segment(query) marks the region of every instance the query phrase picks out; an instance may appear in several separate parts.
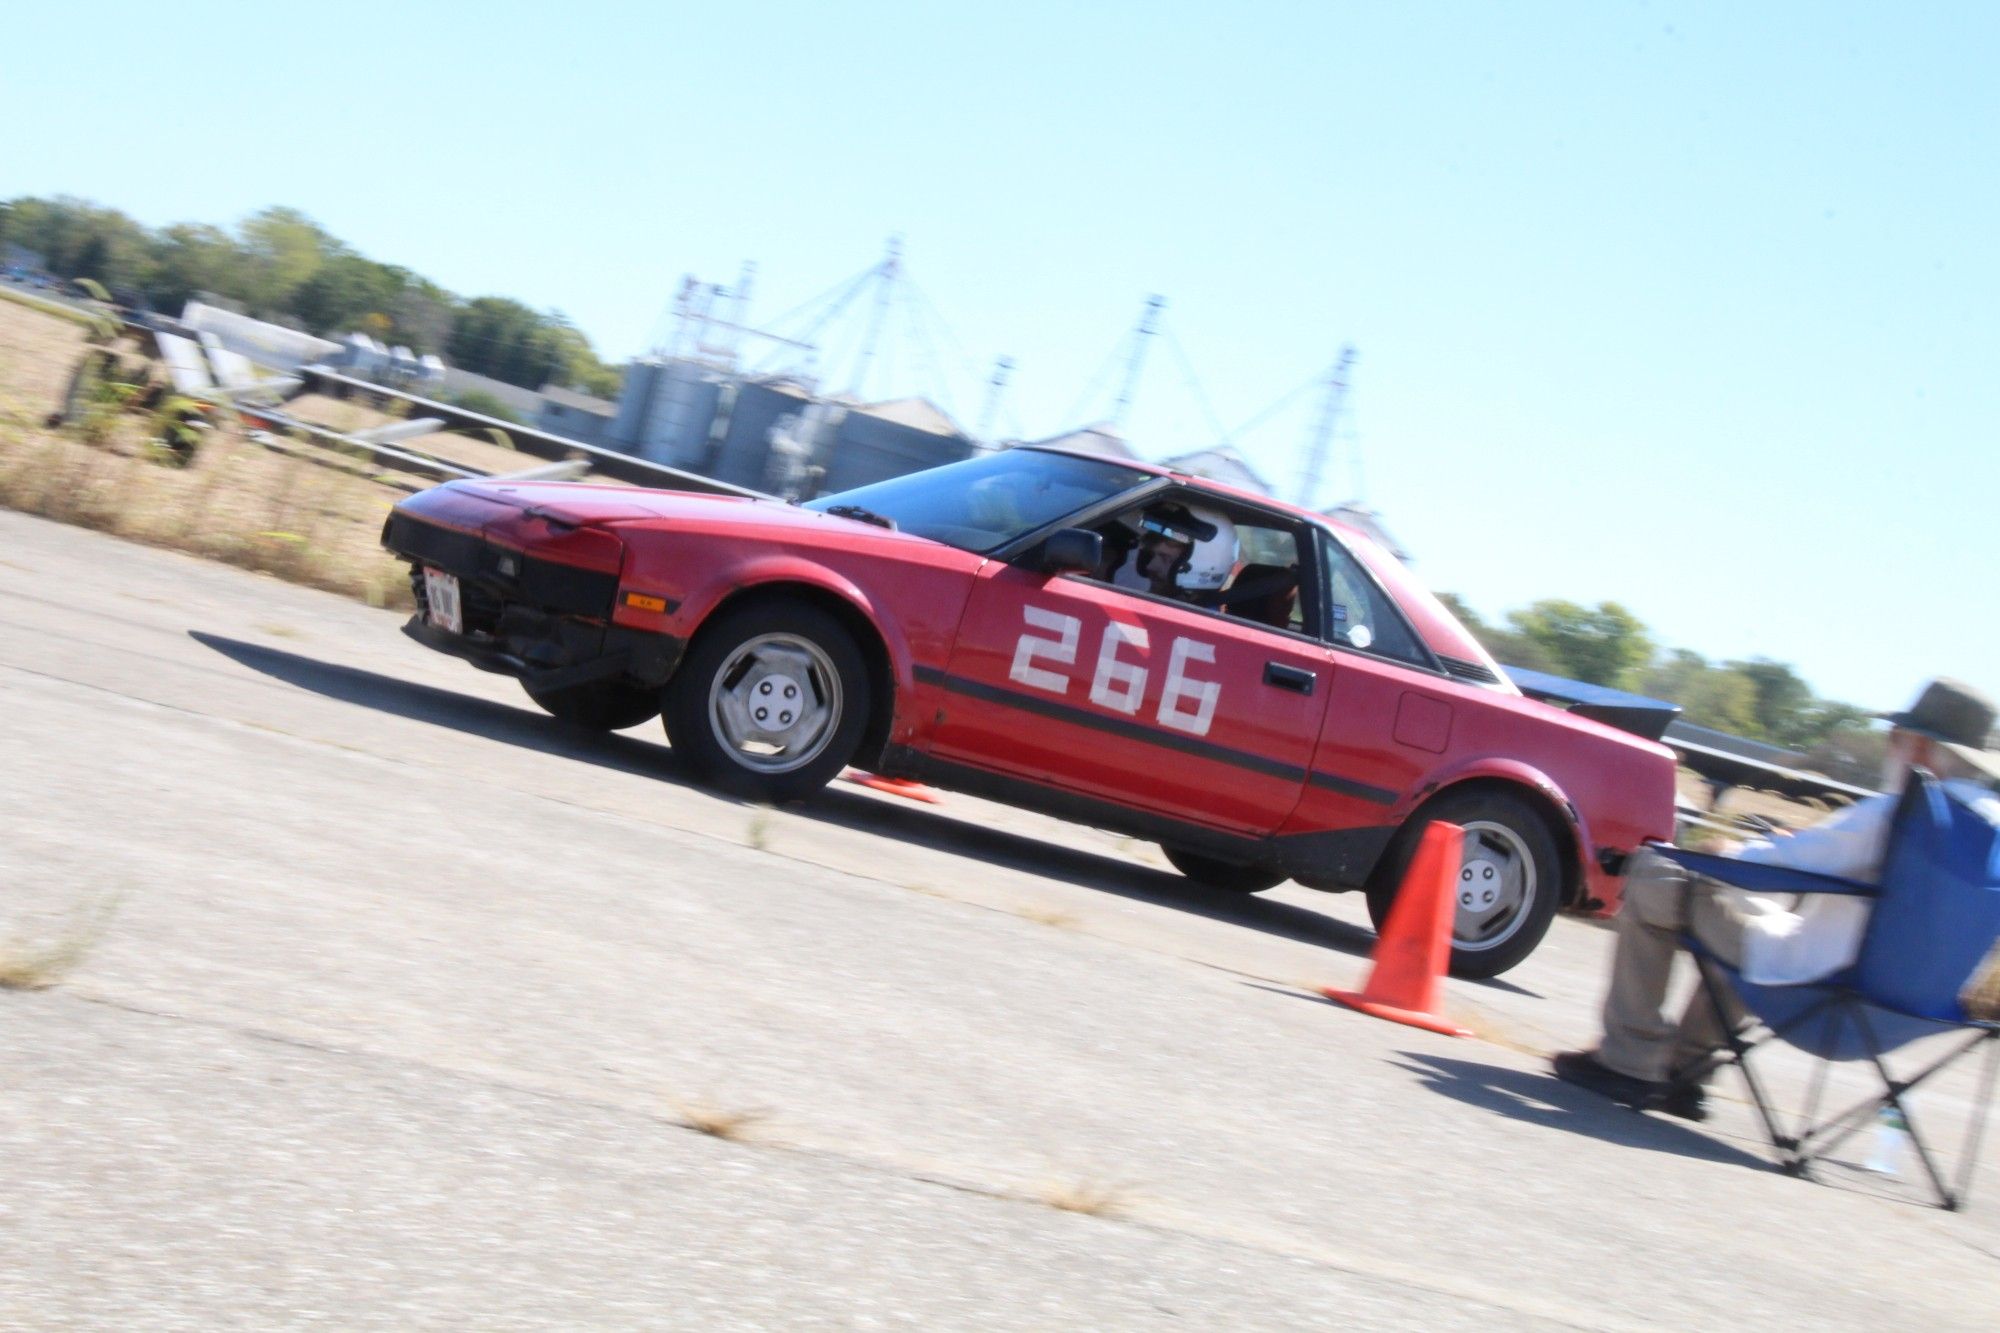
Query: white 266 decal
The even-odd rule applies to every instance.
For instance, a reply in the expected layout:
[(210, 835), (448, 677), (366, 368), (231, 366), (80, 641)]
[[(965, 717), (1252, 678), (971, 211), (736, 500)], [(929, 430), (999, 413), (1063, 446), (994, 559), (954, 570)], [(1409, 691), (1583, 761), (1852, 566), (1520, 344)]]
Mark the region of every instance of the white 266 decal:
[[(1019, 637), (1009, 675), (1013, 681), (1059, 695), (1066, 694), (1072, 679), (1069, 673), (1051, 667), (1073, 668), (1077, 661), (1082, 626), (1080, 618), (1029, 604), (1023, 607), (1023, 618), (1030, 628)], [(1220, 692), (1219, 682), (1189, 678), (1186, 671), (1191, 663), (1215, 663), (1215, 646), (1196, 640), (1176, 636), (1169, 653), (1167, 671), (1154, 716), (1159, 724), (1197, 736), (1208, 734)], [(1142, 706), (1150, 671), (1146, 664), (1120, 657), (1121, 648), (1143, 656), (1148, 649), (1148, 631), (1143, 627), (1114, 621), (1105, 625), (1087, 697), (1095, 704), (1134, 717)]]

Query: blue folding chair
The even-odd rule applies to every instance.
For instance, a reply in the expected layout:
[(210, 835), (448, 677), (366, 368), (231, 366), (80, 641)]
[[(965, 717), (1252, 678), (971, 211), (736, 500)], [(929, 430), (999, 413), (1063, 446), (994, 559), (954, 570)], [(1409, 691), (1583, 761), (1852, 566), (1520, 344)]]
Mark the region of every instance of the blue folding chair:
[[(1760, 893), (1839, 893), (1875, 899), (1855, 964), (1817, 982), (1778, 986), (1752, 983), (1686, 933), (1682, 940), (1697, 961), (1705, 994), (1728, 1046), (1676, 1079), (1678, 1087), (1730, 1063), (1740, 1068), (1784, 1171), (1801, 1176), (1886, 1108), (1896, 1108), (1944, 1209), (1958, 1209), (1967, 1197), (2000, 1059), (2000, 1024), (1968, 1016), (1959, 997), (2000, 934), (2000, 830), (1927, 774), (1917, 773), (1901, 797), (1893, 822), (1879, 886), (1670, 848), (1655, 849), (1693, 872)], [(1908, 1092), (1982, 1045), (1988, 1047), (1955, 1189), (1948, 1185), (1907, 1104)], [(1819, 1057), (1806, 1108), (1789, 1132), (1747, 1056), (1774, 1040)], [(1830, 1064), (1866, 1059), (1881, 1080), (1882, 1091), (1823, 1121), (1816, 1118)], [(1913, 1075), (1897, 1078), (1883, 1056), (1921, 1038), (1956, 1031), (1967, 1037)], [(1724, 997), (1732, 991), (1756, 1022), (1734, 1031)]]

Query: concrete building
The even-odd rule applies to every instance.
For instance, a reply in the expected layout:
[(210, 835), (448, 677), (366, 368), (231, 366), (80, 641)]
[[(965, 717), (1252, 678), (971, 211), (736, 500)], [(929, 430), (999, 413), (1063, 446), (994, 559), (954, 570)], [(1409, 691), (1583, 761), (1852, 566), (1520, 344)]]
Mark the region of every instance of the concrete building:
[(818, 396), (810, 383), (793, 377), (749, 377), (711, 360), (689, 357), (646, 357), (631, 362), (625, 373), (620, 397), (608, 419), (600, 443), (643, 458), (791, 498), (811, 498), (968, 457), (976, 446), (954, 420), (929, 400), (915, 397), (874, 403)]
[(1137, 459), (1138, 454), (1114, 426), (1107, 422), (1102, 422), (1035, 441), (1023, 441), (1024, 444), (1098, 454), (1112, 458)]
[(646, 357), (633, 360), (625, 370), (615, 410), (602, 441), (608, 447), (666, 465), (698, 471), (708, 453), (711, 430), (725, 388), (733, 388), (738, 377), (703, 361), (681, 358)]
[(1225, 445), (1213, 447), (1162, 460), (1161, 465), (1185, 473), (1264, 495), (1274, 495), (1272, 487), (1235, 449)]
[(833, 419), (831, 441), (823, 437), (814, 462), (824, 470), (819, 492), (840, 491), (966, 458), (976, 450), (972, 441), (945, 412), (926, 399), (913, 397), (872, 404), (858, 404), (841, 408), (837, 419)]
[(617, 404), (611, 401), (549, 384), (542, 389), (540, 410), (532, 423), (537, 429), (592, 445), (602, 445), (616, 412)]
[(1321, 511), (1330, 518), (1362, 532), (1393, 555), (1396, 559), (1406, 564), (1412, 563), (1413, 557), (1387, 529), (1380, 513), (1371, 506), (1359, 501), (1349, 501)]

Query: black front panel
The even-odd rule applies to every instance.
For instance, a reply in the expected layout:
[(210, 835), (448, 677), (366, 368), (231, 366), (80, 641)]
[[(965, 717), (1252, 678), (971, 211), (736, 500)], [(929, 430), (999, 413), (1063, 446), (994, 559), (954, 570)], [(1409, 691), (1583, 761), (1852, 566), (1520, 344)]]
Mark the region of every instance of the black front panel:
[(504, 601), (518, 601), (562, 613), (609, 619), (618, 587), (617, 574), (583, 569), (538, 558), (484, 541), (481, 537), (425, 523), (400, 513), (392, 513), (384, 527), (383, 546), (405, 559), (446, 572), (491, 591)]
[(481, 569), (480, 558), (486, 544), (479, 536), (420, 522), (400, 513), (392, 512), (385, 525), (381, 543), (392, 552), (414, 562), (465, 578), (476, 577)]

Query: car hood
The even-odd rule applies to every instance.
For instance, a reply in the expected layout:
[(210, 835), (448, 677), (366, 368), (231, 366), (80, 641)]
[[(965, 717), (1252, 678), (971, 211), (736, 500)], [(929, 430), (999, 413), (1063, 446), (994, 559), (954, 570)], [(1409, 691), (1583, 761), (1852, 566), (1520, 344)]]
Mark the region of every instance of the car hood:
[(462, 479), (438, 488), (514, 507), (561, 524), (615, 528), (654, 525), (680, 531), (756, 532), (775, 538), (835, 532), (842, 547), (885, 544), (916, 544), (933, 549), (939, 545), (927, 538), (768, 499), (585, 483), (475, 481)]
[(655, 490), (604, 484), (534, 481), (457, 481), (448, 483), (450, 489), (516, 507), (572, 524), (605, 524), (660, 519), (682, 519), (737, 513), (760, 507), (786, 509), (781, 503), (741, 497)]

